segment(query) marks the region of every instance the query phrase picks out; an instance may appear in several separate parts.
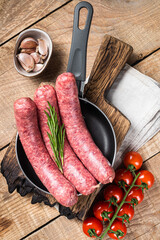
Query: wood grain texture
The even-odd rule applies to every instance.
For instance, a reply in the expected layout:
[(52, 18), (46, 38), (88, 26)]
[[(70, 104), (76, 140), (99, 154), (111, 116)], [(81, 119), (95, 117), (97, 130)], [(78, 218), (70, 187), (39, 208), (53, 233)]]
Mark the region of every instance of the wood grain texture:
[[(0, 108), (1, 116), (0, 127), (1, 131), (0, 146), (1, 148), (10, 142), (15, 131), (15, 125), (13, 111), (13, 103), (17, 98), (25, 96), (33, 97), (33, 94), (35, 90), (42, 81), (54, 81), (58, 75), (66, 70), (72, 35), (73, 17), (74, 7), (80, 1), (74, 0), (65, 6), (33, 26), (41, 29), (47, 32), (51, 36), (53, 43), (53, 55), (50, 64), (43, 75), (31, 79), (18, 74), (14, 68), (13, 63), (13, 53), (16, 39), (15, 38), (3, 45), (0, 50)], [(160, 17), (159, 13), (160, 3), (159, 5), (160, 0), (123, 1), (93, 0), (94, 14), (89, 38), (89, 42), (87, 56), (87, 76), (90, 73), (98, 50), (103, 37), (107, 33), (124, 41), (133, 46), (134, 51), (130, 59), (132, 63), (139, 59), (140, 59), (159, 47), (159, 27)], [(85, 21), (85, 17), (82, 12), (82, 18), (83, 20), (81, 24)]]
[(144, 234), (143, 234), (140, 236), (134, 239), (139, 240), (159, 240), (160, 232), (160, 224), (156, 224), (156, 225), (152, 227), (149, 231)]
[(33, 1), (29, 0), (24, 1), (22, 0), (18, 1), (12, 0), (8, 1), (2, 0), (0, 2), (0, 27), (1, 25), (0, 32), (0, 44), (11, 38), (18, 33), (27, 27), (31, 25), (51, 12), (65, 3), (70, 2), (66, 0), (58, 0), (60, 1), (52, 0), (53, 1), (47, 0), (42, 0), (38, 1), (34, 0)]
[[(24, 198), (23, 198), (18, 194), (14, 191), (11, 195), (8, 191), (8, 187), (5, 179), (0, 172), (0, 187), (1, 185), (0, 194), (0, 239), (5, 240), (12, 240), (19, 239), (23, 237), (32, 231), (36, 229), (41, 226), (55, 217), (56, 217), (60, 214), (59, 213), (55, 208), (51, 208), (47, 206), (42, 203), (33, 205), (30, 204), (31, 198), (29, 195)], [(6, 148), (5, 150), (0, 151), (0, 163), (6, 152)]]
[[(159, 199), (160, 191), (160, 168), (156, 169), (159, 163), (160, 154), (158, 154), (146, 162), (143, 167), (144, 169), (148, 169), (154, 174), (155, 178), (155, 182), (152, 188), (145, 192), (145, 196), (143, 202), (135, 208), (135, 215), (127, 229), (128, 232), (125, 239), (130, 240), (134, 240), (136, 239), (141, 240), (145, 240), (145, 239), (149, 240), (153, 239), (155, 240), (159, 240), (160, 233), (159, 229), (160, 223), (160, 197)], [(82, 224), (79, 220), (74, 219), (70, 221), (64, 217), (60, 217), (54, 221), (30, 236), (26, 240), (36, 240), (45, 239), (50, 240), (48, 239), (63, 240), (61, 239), (68, 240), (70, 239), (75, 240), (87, 240), (91, 239), (84, 235), (82, 231)], [(106, 236), (105, 240), (110, 240)]]
[(138, 151), (141, 155), (144, 161), (148, 159), (154, 155), (156, 155), (159, 151), (160, 153), (160, 132), (158, 132), (153, 138), (148, 141), (145, 145), (141, 147)]
[(85, 86), (85, 96), (87, 99), (95, 104), (107, 115), (113, 126), (115, 131), (117, 142), (117, 149), (120, 146), (129, 128), (130, 124), (122, 114), (116, 109), (108, 104), (105, 98), (105, 91), (111, 87), (114, 81), (130, 55), (132, 52), (132, 47), (125, 43), (115, 38), (108, 35), (104, 35), (100, 48), (98, 52), (89, 78), (89, 82)]
[(65, 218), (67, 217), (61, 216), (61, 217), (55, 220), (53, 224), (49, 224), (39, 231), (38, 231), (25, 239), (28, 240), (43, 240), (41, 239), (50, 240), (52, 239), (57, 240), (88, 240), (92, 239), (86, 236), (82, 233), (82, 223), (76, 219), (70, 221)]
[(135, 68), (144, 74), (149, 76), (150, 77), (154, 79), (158, 82), (160, 83), (160, 50), (157, 51), (149, 56), (149, 57), (146, 58), (142, 61), (135, 65), (134, 64), (134, 68)]

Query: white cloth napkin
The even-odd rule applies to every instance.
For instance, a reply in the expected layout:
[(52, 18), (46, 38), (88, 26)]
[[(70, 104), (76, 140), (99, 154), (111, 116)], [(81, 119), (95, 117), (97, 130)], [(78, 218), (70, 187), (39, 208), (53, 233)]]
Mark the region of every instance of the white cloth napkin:
[(107, 100), (114, 106), (124, 114), (131, 122), (131, 126), (117, 154), (114, 168), (116, 168), (121, 162), (122, 157), (125, 152), (133, 150), (136, 151), (142, 146), (157, 133), (160, 129), (160, 85), (156, 81), (149, 77), (141, 73), (132, 67), (127, 64), (121, 71), (116, 80), (111, 87), (106, 95)]

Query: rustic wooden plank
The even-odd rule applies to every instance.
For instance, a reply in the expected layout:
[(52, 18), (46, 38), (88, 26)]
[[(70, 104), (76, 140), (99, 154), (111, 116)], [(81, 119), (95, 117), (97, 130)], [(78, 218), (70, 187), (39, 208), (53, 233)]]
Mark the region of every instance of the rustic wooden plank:
[(85, 86), (85, 95), (87, 99), (95, 104), (107, 115), (113, 126), (115, 131), (117, 143), (118, 150), (130, 126), (130, 122), (126, 120), (126, 118), (115, 108), (108, 104), (105, 98), (105, 91), (111, 87), (114, 81), (130, 55), (131, 55), (132, 51), (132, 47), (125, 43), (109, 35), (104, 35), (100, 48), (98, 52), (89, 78), (89, 82)]
[(80, 221), (76, 219), (69, 220), (68, 221), (66, 217), (62, 216), (61, 216), (52, 223), (47, 225), (40, 230), (26, 238), (26, 240), (39, 240), (43, 239), (48, 240), (54, 239), (55, 240), (87, 240), (91, 239), (83, 234), (82, 231), (82, 225)]
[[(158, 168), (159, 162), (160, 154), (158, 154), (146, 162), (143, 166), (144, 169), (148, 169), (154, 174), (155, 178), (155, 182), (152, 188), (145, 192), (145, 196), (143, 202), (135, 208), (135, 215), (130, 224), (128, 228), (128, 232), (125, 239), (134, 240), (134, 239), (145, 240), (147, 235), (149, 233), (147, 240), (151, 240), (153, 235), (155, 240), (158, 240), (159, 234), (159, 229), (160, 219), (159, 215), (160, 209), (160, 190), (159, 186), (160, 182), (160, 169)], [(62, 239), (66, 240), (70, 239), (75, 240), (86, 240), (90, 239), (83, 234), (82, 229), (82, 223), (75, 219), (69, 221), (69, 220), (62, 216), (53, 222), (49, 224), (35, 233), (28, 237), (27, 240), (53, 239), (58, 240), (62, 240)], [(110, 240), (106, 236), (105, 240)], [(154, 233), (154, 235), (151, 234)]]
[[(11, 195), (8, 191), (8, 187), (5, 179), (0, 172), (0, 187), (1, 185), (0, 194), (0, 239), (7, 240), (19, 239), (25, 236), (32, 231), (36, 229), (55, 217), (59, 215), (59, 212), (54, 208), (50, 208), (50, 207), (43, 204), (44, 203), (32, 205), (30, 202), (31, 200), (30, 196), (25, 196), (27, 197), (23, 198), (18, 194), (14, 191)], [(6, 148), (5, 150), (0, 151), (0, 163), (6, 152)]]
[(150, 140), (143, 146), (137, 151), (141, 154), (141, 155), (143, 159), (143, 161), (147, 160), (148, 159), (159, 152), (160, 152), (160, 132), (158, 133)]
[(144, 74), (145, 74), (154, 79), (160, 83), (160, 50), (157, 51), (149, 56), (149, 57), (146, 58), (142, 61), (135, 65), (134, 64), (134, 68), (135, 68)]
[(142, 235), (134, 239), (137, 240), (159, 240), (160, 232), (160, 224), (156, 224), (156, 225), (152, 227), (149, 231)]
[[(43, 75), (32, 79), (19, 75), (14, 68), (13, 63), (13, 52), (16, 39), (13, 39), (1, 47), (0, 52), (0, 100), (1, 104), (0, 107), (1, 117), (0, 128), (1, 130), (0, 147), (2, 147), (9, 143), (15, 131), (15, 125), (13, 113), (13, 101), (19, 97), (26, 96), (32, 97), (35, 89), (43, 81), (54, 81), (59, 74), (66, 70), (67, 63), (71, 41), (72, 32), (74, 7), (79, 1), (76, 0), (69, 3), (64, 7), (55, 12), (35, 25), (33, 25), (48, 32), (52, 38), (54, 47), (52, 60), (46, 71)], [(90, 72), (92, 67), (103, 36), (108, 33), (130, 44), (135, 49), (130, 62), (135, 62), (135, 60), (139, 59), (151, 52), (159, 47), (159, 30), (160, 26), (159, 23), (160, 19), (159, 10), (160, 6), (159, 1), (153, 0), (152, 2), (148, 0), (138, 1), (133, 2), (127, 1), (122, 2), (114, 0), (110, 2), (109, 0), (105, 1), (96, 1), (92, 1), (94, 9), (94, 13), (89, 40), (87, 63), (87, 76)]]
[(0, 32), (0, 44), (11, 38), (25, 28), (31, 25), (38, 20), (42, 18), (48, 14), (69, 1), (65, 0), (58, 0), (60, 1), (52, 0), (53, 1), (47, 0), (42, 0), (38, 1), (34, 0), (28, 0), (24, 2), (23, 0), (19, 0), (15, 1), (16, 0), (5, 1), (1, 0), (3, 1), (0, 1), (0, 27), (1, 25)]

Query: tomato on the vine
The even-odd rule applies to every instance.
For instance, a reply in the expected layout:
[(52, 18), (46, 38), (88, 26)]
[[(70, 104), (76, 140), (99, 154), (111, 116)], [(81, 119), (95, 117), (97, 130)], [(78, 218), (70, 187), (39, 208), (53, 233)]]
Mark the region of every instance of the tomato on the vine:
[(130, 171), (123, 168), (124, 169), (120, 169), (116, 170), (115, 175), (114, 183), (115, 182), (116, 184), (120, 184), (117, 182), (121, 181), (124, 181), (125, 182), (125, 186), (130, 185), (131, 185), (131, 184), (133, 180), (133, 176), (131, 172)]
[[(129, 193), (125, 201), (129, 201), (129, 202), (133, 199), (131, 198), (137, 199), (136, 202), (137, 200), (137, 204), (139, 204), (143, 201), (144, 195), (141, 188), (135, 187), (133, 187)], [(133, 204), (136, 205), (136, 203)]]
[(129, 165), (133, 165), (135, 168), (135, 170), (137, 170), (141, 168), (143, 161), (142, 157), (141, 156), (138, 152), (131, 151), (127, 153), (126, 154), (124, 157), (123, 162), (126, 168), (128, 168)]
[[(129, 219), (129, 221), (133, 218), (134, 214), (134, 210), (133, 207), (129, 204), (128, 203), (124, 203), (119, 211), (117, 215), (118, 216), (122, 217), (123, 215), (124, 219), (125, 217), (124, 222), (128, 222)], [(123, 218), (118, 218), (118, 220), (123, 221)]]
[(120, 222), (122, 221), (116, 220), (112, 223), (112, 224), (110, 228), (112, 230), (110, 231), (109, 229), (108, 233), (107, 233), (110, 238), (115, 239), (120, 239), (124, 238), (127, 232), (127, 229), (125, 223)]
[(109, 200), (114, 197), (116, 199), (116, 203), (120, 203), (122, 201), (124, 194), (122, 189), (116, 185), (114, 184), (110, 184), (109, 186), (108, 184), (104, 190), (104, 198), (105, 200)]
[(103, 226), (101, 222), (101, 221), (94, 217), (90, 217), (86, 218), (83, 222), (83, 231), (87, 236), (92, 237), (100, 236), (103, 230)]
[(151, 188), (154, 183), (154, 177), (152, 173), (146, 170), (141, 170), (137, 173), (140, 173), (140, 175), (137, 179), (135, 184), (137, 185), (141, 185), (142, 183), (142, 182), (147, 184), (148, 185), (148, 189)]
[(112, 205), (110, 206), (109, 207), (109, 202), (101, 201), (100, 201), (96, 203), (93, 208), (93, 212), (95, 217), (102, 221), (102, 220), (105, 221), (109, 221), (110, 218), (111, 220), (112, 216), (113, 218), (114, 212)]

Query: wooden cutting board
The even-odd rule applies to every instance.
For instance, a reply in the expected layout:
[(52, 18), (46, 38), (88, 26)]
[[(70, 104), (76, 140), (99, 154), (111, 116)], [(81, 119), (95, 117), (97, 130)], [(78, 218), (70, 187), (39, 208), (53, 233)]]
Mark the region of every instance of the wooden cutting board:
[[(89, 100), (97, 105), (107, 116), (110, 120), (114, 128), (117, 140), (117, 150), (122, 142), (130, 126), (130, 122), (115, 108), (109, 104), (105, 98), (105, 91), (109, 89), (126, 62), (128, 58), (132, 52), (132, 47), (125, 43), (115, 38), (108, 35), (105, 35), (102, 42), (95, 61), (91, 72), (89, 81), (85, 88), (85, 97)], [(31, 202), (32, 204), (43, 201), (46, 205), (53, 207), (55, 205), (56, 201), (51, 195), (43, 193), (34, 187), (25, 177), (20, 169), (16, 159), (15, 146), (15, 136), (14, 136), (1, 163), (1, 171), (7, 181), (8, 187), (9, 192), (12, 193), (16, 189), (21, 196), (25, 196), (26, 194), (31, 193)], [(76, 216), (82, 220), (84, 219), (95, 198), (100, 191), (103, 186), (101, 185), (95, 192), (88, 196), (79, 196), (78, 202), (73, 207), (69, 208), (64, 207), (60, 206), (59, 210), (62, 215), (66, 215), (68, 218), (72, 218)]]

